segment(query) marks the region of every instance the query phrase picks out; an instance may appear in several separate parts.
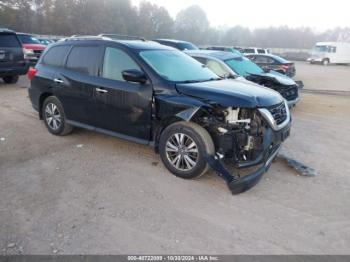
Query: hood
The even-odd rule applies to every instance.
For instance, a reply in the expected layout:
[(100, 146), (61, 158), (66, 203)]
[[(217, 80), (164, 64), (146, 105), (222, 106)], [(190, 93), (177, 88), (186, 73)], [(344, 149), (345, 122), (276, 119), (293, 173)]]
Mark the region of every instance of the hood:
[(288, 86), (295, 85), (296, 85), (295, 81), (291, 78), (285, 75), (275, 71), (271, 70), (271, 71), (267, 73), (263, 72), (265, 73), (255, 74), (261, 77), (272, 78), (279, 84)]
[(24, 48), (28, 49), (37, 50), (43, 50), (47, 47), (45, 45), (39, 44), (22, 44)]
[(279, 93), (267, 88), (263, 87), (243, 81), (227, 79), (226, 80), (210, 81), (205, 82), (177, 84), (176, 87), (178, 92), (187, 95), (201, 99), (208, 101), (206, 102), (216, 103), (226, 107), (234, 107), (249, 108), (266, 107), (281, 103), (283, 100)]

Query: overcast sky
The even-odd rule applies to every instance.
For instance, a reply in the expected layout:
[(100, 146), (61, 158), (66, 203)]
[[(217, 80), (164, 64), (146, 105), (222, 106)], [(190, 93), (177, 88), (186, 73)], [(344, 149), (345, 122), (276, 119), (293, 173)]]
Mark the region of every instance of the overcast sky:
[[(291, 0), (287, 1), (279, 0), (244, 0), (246, 1), (228, 0), (147, 0), (158, 5), (163, 6), (168, 10), (171, 16), (175, 18), (177, 13), (181, 10), (191, 5), (196, 4), (204, 9), (212, 26), (225, 26), (243, 25), (251, 28), (262, 27), (286, 25), (293, 27), (307, 26), (319, 31), (321, 31), (339, 26), (343, 27), (350, 26), (350, 5), (347, 0), (330, 0), (326, 1), (322, 0)], [(131, 0), (136, 6), (143, 0)]]

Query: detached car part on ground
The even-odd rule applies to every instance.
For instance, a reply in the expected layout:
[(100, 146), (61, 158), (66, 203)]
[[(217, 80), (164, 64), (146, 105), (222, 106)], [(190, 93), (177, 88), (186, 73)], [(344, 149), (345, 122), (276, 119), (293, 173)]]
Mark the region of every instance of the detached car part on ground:
[(246, 79), (259, 85), (270, 88), (278, 92), (287, 100), (289, 107), (296, 105), (299, 100), (299, 89), (303, 83), (299, 82), (298, 85), (294, 80), (287, 76), (271, 70), (264, 70), (244, 56), (227, 52), (202, 50), (194, 50), (192, 51), (186, 51), (186, 53), (206, 66), (219, 76), (227, 78), (234, 78), (242, 80)]
[(23, 75), (27, 73), (28, 69), (28, 64), (25, 60), (22, 46), (15, 32), (5, 29), (0, 29), (0, 77), (3, 78), (4, 82), (10, 84), (17, 83), (19, 75)]
[[(149, 42), (136, 41), (90, 40), (83, 39), (76, 41), (67, 40), (50, 46), (38, 63), (35, 69), (31, 69), (28, 74), (31, 81), (29, 96), (34, 107), (50, 132), (55, 135), (66, 135), (72, 131), (73, 126), (81, 127), (143, 144), (152, 145), (159, 154), (166, 168), (175, 175), (187, 179), (201, 176), (211, 167), (226, 181), (232, 193), (241, 193), (254, 186), (268, 169), (285, 139), (290, 135), (291, 119), (287, 103), (278, 93), (269, 89), (241, 81), (219, 78), (207, 68), (187, 55), (172, 48)], [(255, 171), (242, 177), (235, 172), (228, 171), (226, 164), (233, 165), (237, 170), (255, 166)]]

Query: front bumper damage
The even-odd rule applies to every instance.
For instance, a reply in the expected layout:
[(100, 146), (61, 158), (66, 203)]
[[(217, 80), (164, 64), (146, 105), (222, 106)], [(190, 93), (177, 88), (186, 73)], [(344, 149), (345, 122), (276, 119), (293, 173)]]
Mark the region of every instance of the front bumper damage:
[[(288, 116), (285, 122), (280, 125), (270, 124), (270, 127), (266, 129), (263, 139), (263, 149), (259, 155), (257, 156), (255, 160), (242, 163), (237, 166), (238, 170), (250, 167), (259, 167), (255, 170), (247, 175), (241, 176), (238, 172), (232, 173), (228, 170), (224, 162), (223, 156), (219, 154), (206, 156), (206, 160), (210, 167), (217, 173), (219, 177), (223, 178), (227, 184), (232, 194), (237, 194), (245, 192), (256, 185), (262, 177), (264, 173), (268, 171), (274, 159), (278, 154), (281, 148), (283, 141), (289, 137), (291, 126), (291, 118), (288, 110)], [(262, 114), (265, 114), (262, 109)]]

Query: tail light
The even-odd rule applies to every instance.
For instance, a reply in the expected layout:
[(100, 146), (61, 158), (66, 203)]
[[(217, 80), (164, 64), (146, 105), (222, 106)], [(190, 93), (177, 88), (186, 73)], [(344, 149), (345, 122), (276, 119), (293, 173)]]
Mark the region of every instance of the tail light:
[(27, 74), (28, 79), (31, 81), (38, 71), (36, 68), (30, 67)]

